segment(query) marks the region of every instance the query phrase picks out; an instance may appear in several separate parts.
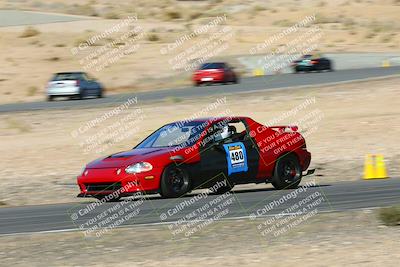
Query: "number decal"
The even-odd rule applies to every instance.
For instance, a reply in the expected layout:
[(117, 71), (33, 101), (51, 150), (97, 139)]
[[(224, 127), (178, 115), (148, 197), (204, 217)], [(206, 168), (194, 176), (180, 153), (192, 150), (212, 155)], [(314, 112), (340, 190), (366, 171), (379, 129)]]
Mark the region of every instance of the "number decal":
[(232, 173), (241, 172), (246, 172), (248, 169), (247, 163), (246, 152), (244, 144), (240, 142), (236, 142), (238, 143), (226, 144), (224, 146), (225, 150), (227, 154), (228, 172), (228, 176)]

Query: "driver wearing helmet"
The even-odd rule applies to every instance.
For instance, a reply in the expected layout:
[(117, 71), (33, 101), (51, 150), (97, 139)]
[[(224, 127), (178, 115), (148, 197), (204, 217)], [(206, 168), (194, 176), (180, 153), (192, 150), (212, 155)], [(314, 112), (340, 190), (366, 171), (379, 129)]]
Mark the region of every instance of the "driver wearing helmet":
[(215, 141), (225, 140), (229, 142), (230, 141), (232, 141), (231, 138), (236, 132), (236, 128), (234, 126), (230, 126), (226, 124), (221, 127), (220, 128), (217, 132), (219, 134), (216, 134), (215, 139)]

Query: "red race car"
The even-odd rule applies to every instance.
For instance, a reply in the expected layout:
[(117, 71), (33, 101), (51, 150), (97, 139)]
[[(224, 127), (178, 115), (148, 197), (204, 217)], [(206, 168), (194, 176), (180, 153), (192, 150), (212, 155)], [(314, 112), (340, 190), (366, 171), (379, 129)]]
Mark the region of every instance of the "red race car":
[(234, 71), (232, 67), (230, 67), (227, 63), (219, 62), (212, 63), (206, 63), (200, 66), (200, 68), (194, 72), (193, 77), (193, 81), (196, 87), (202, 84), (223, 83), (238, 83), (239, 79), (237, 75)]
[[(179, 121), (162, 126), (131, 150), (114, 154), (89, 163), (78, 177), (77, 182), (81, 192), (77, 197), (93, 197), (110, 201), (142, 192), (147, 194), (159, 193), (164, 197), (178, 197), (195, 189), (214, 187), (214, 193), (223, 193), (232, 189), (235, 184), (260, 183), (272, 183), (276, 189), (295, 188), (300, 184), (303, 172), (308, 169), (311, 159), (311, 155), (307, 150), (305, 141), (295, 126), (280, 126), (268, 127), (258, 123), (247, 117), (221, 117), (198, 119), (187, 121)], [(310, 169), (306, 175), (314, 172)], [(216, 184), (220, 185), (215, 189)]]

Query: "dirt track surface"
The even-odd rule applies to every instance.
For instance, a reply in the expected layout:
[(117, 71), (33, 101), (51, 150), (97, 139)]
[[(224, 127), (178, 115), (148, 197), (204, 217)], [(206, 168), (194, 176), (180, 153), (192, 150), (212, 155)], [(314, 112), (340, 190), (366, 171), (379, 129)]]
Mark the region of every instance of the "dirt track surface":
[(174, 239), (166, 226), (149, 226), (115, 230), (99, 238), (87, 239), (79, 232), (0, 237), (0, 259), (4, 266), (43, 266), (43, 256), (48, 266), (205, 266), (294, 266), (373, 266), (398, 266), (400, 251), (398, 244), (400, 236), (400, 228), (383, 226), (378, 222), (375, 211), (368, 210), (356, 212), (334, 213), (314, 216), (286, 233), (278, 236), (266, 238), (261, 236), (256, 226), (264, 220), (241, 220), (215, 223), (190, 238)]
[[(343, 180), (357, 180), (362, 177), (364, 158), (366, 153), (382, 153), (385, 157), (389, 175), (399, 177), (399, 145), (400, 123), (397, 97), (400, 93), (398, 85), (400, 78), (393, 78), (383, 81), (366, 82), (311, 89), (277, 91), (237, 96), (226, 96), (226, 101), (208, 98), (202, 98), (180, 102), (176, 98), (150, 104), (134, 104), (120, 114), (98, 124), (84, 133), (73, 138), (72, 134), (90, 121), (110, 112), (111, 108), (37, 112), (30, 113), (2, 114), (0, 123), (1, 135), (0, 146), (3, 157), (0, 163), (1, 189), (1, 201), (11, 205), (69, 202), (78, 201), (75, 197), (77, 193), (76, 177), (86, 163), (102, 156), (124, 150), (128, 150), (161, 125), (193, 116), (214, 116), (225, 114), (249, 116), (262, 123), (281, 118), (273, 124), (294, 124), (317, 109), (323, 118), (315, 123), (316, 128), (306, 136), (308, 150), (312, 152), (312, 167), (316, 167), (318, 178), (328, 182)], [(117, 141), (114, 136), (99, 136), (100, 144), (85, 152), (86, 147), (79, 144), (91, 138), (98, 132), (134, 113), (139, 109), (144, 119), (135, 122), (131, 129)], [(311, 103), (294, 115), (282, 118), (282, 114), (294, 109), (307, 101)], [(303, 121), (299, 126), (303, 134), (310, 130), (310, 125)], [(198, 114), (207, 108), (209, 104), (218, 102), (223, 103), (207, 112)]]
[[(130, 53), (100, 71), (90, 67), (88, 72), (103, 82), (108, 90), (114, 92), (134, 92), (158, 88), (170, 88), (190, 85), (191, 72), (175, 68), (174, 58), (190, 47), (197, 45), (211, 36), (212, 31), (192, 39), (180, 47), (166, 54), (159, 52), (183, 36), (191, 34), (195, 28), (208, 23), (217, 16), (227, 14), (227, 20), (219, 26), (232, 26), (233, 37), (225, 43), (227, 48), (210, 59), (228, 61), (250, 76), (253, 70), (244, 68), (236, 59), (238, 55), (248, 58), (250, 49), (309, 16), (316, 14), (315, 22), (321, 29), (322, 37), (309, 45), (316, 45), (315, 53), (346, 52), (383, 52), (398, 53), (400, 37), (398, 33), (400, 6), (393, 1), (311, 1), (307, 0), (271, 1), (236, 0), (222, 1), (162, 1), (138, 0), (115, 3), (109, 0), (99, 0), (95, 2), (88, 0), (55, 0), (50, 2), (30, 0), (22, 1), (12, 1), (0, 0), (0, 8), (64, 13), (90, 16), (88, 20), (32, 25), (38, 31), (30, 37), (22, 37), (26, 26), (0, 27), (1, 39), (0, 48), (4, 57), (0, 57), (0, 64), (6, 67), (0, 73), (0, 103), (25, 102), (43, 100), (47, 83), (53, 72), (81, 70), (88, 65), (79, 63), (87, 54), (72, 55), (71, 50), (92, 37), (102, 33), (120, 23), (130, 15), (137, 14), (139, 18), (136, 25), (142, 27), (152, 38), (147, 37), (135, 42), (141, 46), (136, 52)], [(286, 39), (279, 40), (257, 54), (267, 54), (299, 37), (297, 34)], [(96, 51), (106, 44), (116, 40), (129, 30), (124, 28), (120, 33), (109, 36), (90, 49)], [(367, 61), (364, 66), (368, 66), (376, 60), (347, 55), (345, 61), (360, 64)], [(170, 17), (171, 11), (179, 13), (180, 18), (176, 19)], [(65, 20), (65, 15), (52, 14), (53, 18), (60, 16)], [(14, 17), (20, 18), (21, 14), (18, 10)], [(213, 55), (209, 50), (206, 59)], [(38, 15), (42, 20), (44, 15)], [(343, 63), (339, 61), (338, 68)]]

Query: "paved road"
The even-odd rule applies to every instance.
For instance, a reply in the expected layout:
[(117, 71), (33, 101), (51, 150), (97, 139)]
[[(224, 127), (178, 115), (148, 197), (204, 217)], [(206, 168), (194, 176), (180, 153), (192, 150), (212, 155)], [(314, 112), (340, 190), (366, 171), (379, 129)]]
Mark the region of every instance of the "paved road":
[(114, 95), (101, 99), (73, 100), (74, 101), (36, 102), (8, 104), (0, 105), (0, 112), (30, 111), (33, 110), (56, 109), (62, 109), (88, 107), (111, 106), (123, 103), (128, 99), (137, 96), (139, 103), (143, 101), (148, 101), (163, 100), (169, 97), (178, 97), (182, 99), (204, 96), (213, 96), (243, 92), (258, 91), (297, 86), (317, 85), (335, 82), (343, 82), (361, 79), (380, 77), (391, 75), (400, 74), (400, 66), (386, 68), (375, 68), (359, 69), (343, 70), (332, 72), (301, 74), (286, 74), (242, 79), (241, 84), (229, 85), (220, 85), (201, 87), (191, 87), (179, 89), (169, 89), (132, 94), (124, 94)]
[(66, 22), (81, 20), (85, 19), (89, 19), (89, 17), (85, 17), (77, 16), (62, 14), (54, 14), (48, 13), (27, 11), (15, 10), (0, 10), (0, 27), (18, 26), (27, 25), (45, 24), (49, 23)]
[[(384, 62), (389, 62), (393, 66), (400, 66), (400, 53), (380, 52), (364, 52), (354, 53), (344, 52), (342, 53), (323, 53), (323, 57), (324, 56), (332, 60), (333, 66), (335, 70), (344, 70), (351, 69), (370, 68), (381, 67)], [(267, 63), (271, 61), (276, 62), (284, 62), (282, 55), (277, 55), (273, 56), (266, 54), (264, 55), (256, 55), (252, 56), (246, 55), (237, 57), (240, 63), (250, 72), (254, 71), (255, 69), (259, 69)], [(291, 67), (288, 66), (281, 69), (281, 73), (289, 73), (293, 72)], [(264, 71), (267, 74), (271, 74), (275, 71), (271, 68)]]
[[(231, 219), (250, 216), (254, 214), (261, 217), (279, 214), (303, 200), (303, 206), (310, 204), (322, 197), (322, 201), (314, 207), (320, 212), (338, 211), (385, 206), (400, 204), (400, 178), (377, 180), (335, 183), (331, 184), (323, 183), (305, 189), (305, 184), (312, 182), (312, 177), (303, 181), (303, 192), (292, 190), (279, 191), (271, 189), (266, 189), (234, 191), (230, 197), (218, 202), (218, 195), (210, 195), (193, 202), (194, 194), (180, 199), (161, 199), (157, 197), (148, 199), (115, 203), (106, 203), (91, 210), (88, 214), (84, 215), (88, 210), (88, 204), (95, 203), (88, 199), (83, 199), (82, 203), (49, 205), (0, 208), (0, 235), (41, 231), (72, 230), (98, 216), (104, 212), (108, 212), (108, 218), (112, 212), (122, 210), (115, 208), (117, 204), (122, 205), (124, 202), (124, 208), (133, 205), (126, 214), (134, 214), (135, 209), (140, 208), (140, 213), (124, 222), (123, 226), (176, 221), (196, 210), (200, 210), (208, 204), (214, 207), (233, 197), (232, 203), (224, 207), (229, 209), (229, 213), (222, 217)], [(265, 206), (271, 203), (275, 203), (276, 207), (266, 212)], [(70, 218), (79, 213), (83, 214), (74, 221)], [(167, 218), (161, 221), (160, 214), (166, 214)], [(188, 205), (184, 208), (179, 208), (184, 201)], [(293, 192), (298, 192), (297, 197), (293, 198)], [(286, 201), (278, 204), (284, 197)], [(313, 199), (309, 196), (318, 196), (318, 198)], [(292, 198), (288, 197), (292, 194)]]

